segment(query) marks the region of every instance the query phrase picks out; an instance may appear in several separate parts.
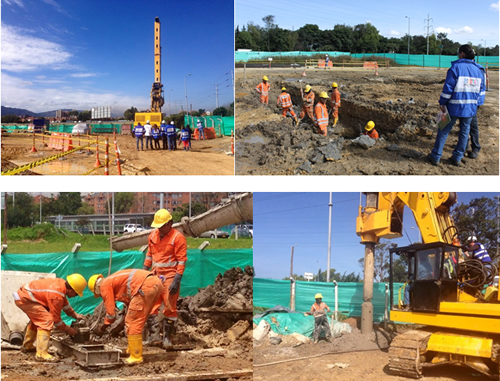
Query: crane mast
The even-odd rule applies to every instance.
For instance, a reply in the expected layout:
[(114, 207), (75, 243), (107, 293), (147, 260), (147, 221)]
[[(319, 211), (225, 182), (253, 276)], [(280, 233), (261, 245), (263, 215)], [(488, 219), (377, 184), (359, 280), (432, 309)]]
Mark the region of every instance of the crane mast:
[(151, 112), (161, 112), (161, 108), (164, 104), (163, 91), (163, 86), (161, 82), (161, 54), (160, 31), (160, 21), (157, 16), (155, 19), (155, 41), (154, 54), (155, 66), (154, 64), (155, 72), (155, 79), (152, 86), (151, 95)]

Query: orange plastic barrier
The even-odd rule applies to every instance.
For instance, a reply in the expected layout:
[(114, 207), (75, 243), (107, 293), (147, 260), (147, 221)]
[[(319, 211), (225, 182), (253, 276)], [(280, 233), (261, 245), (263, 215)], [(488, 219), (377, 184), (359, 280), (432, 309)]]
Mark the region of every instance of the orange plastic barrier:
[(365, 69), (378, 69), (378, 63), (376, 62), (371, 62), (365, 61), (363, 67)]
[(60, 133), (55, 133), (55, 132), (51, 134), (49, 142), (49, 148), (50, 148), (62, 151), (62, 152), (66, 152), (73, 149), (72, 141), (71, 136), (70, 134)]
[[(216, 138), (216, 136), (215, 129), (212, 127), (209, 128), (205, 127), (204, 130), (205, 139), (212, 139)], [(197, 128), (196, 128), (194, 132), (194, 136), (195, 140), (199, 140), (199, 132)]]
[(333, 67), (333, 63), (330, 61), (329, 60), (328, 65), (326, 65), (326, 60), (320, 60), (322, 59), (318, 60), (318, 67), (323, 67), (328, 66), (329, 67)]

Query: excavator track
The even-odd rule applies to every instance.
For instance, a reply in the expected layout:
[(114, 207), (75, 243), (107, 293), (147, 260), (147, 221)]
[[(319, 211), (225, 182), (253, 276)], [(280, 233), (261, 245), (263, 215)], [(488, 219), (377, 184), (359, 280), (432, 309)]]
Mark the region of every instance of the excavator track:
[(389, 349), (389, 370), (391, 374), (406, 377), (418, 379), (422, 377), (422, 371), (421, 356), (426, 352), (427, 344), (432, 332), (421, 330), (412, 330), (399, 335), (393, 340)]

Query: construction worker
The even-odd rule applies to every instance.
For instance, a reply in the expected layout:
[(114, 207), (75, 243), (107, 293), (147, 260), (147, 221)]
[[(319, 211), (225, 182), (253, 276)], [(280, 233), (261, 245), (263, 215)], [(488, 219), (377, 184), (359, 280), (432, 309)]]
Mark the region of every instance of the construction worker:
[(160, 149), (160, 142), (161, 132), (157, 125), (158, 124), (154, 124), (152, 128), (152, 135), (154, 143), (154, 149)]
[(322, 302), (322, 298), (323, 298), (321, 293), (317, 293), (315, 296), (315, 302), (312, 306), (310, 310), (307, 314), (314, 316), (315, 320), (315, 326), (313, 336), (314, 343), (318, 342), (321, 331), (324, 331), (327, 339), (329, 342), (331, 339), (331, 333), (330, 328), (326, 314), (326, 311), (331, 312), (329, 307), (326, 303)]
[[(148, 248), (143, 267), (144, 270), (152, 269), (153, 273), (164, 278), (162, 298), (164, 305), (163, 313), (166, 319), (164, 321), (164, 330), (163, 347), (168, 348), (172, 346), (171, 339), (171, 335), (174, 328), (174, 324), (177, 319), (177, 302), (180, 291), (180, 285), (187, 260), (187, 249), (186, 238), (178, 231), (172, 227), (173, 223), (171, 214), (165, 209), (161, 209), (156, 212), (153, 223), (150, 225), (156, 229), (149, 236)], [(151, 322), (156, 320), (156, 315), (160, 306), (158, 303), (152, 311)]]
[(190, 125), (186, 125), (181, 131), (181, 139), (183, 143), (184, 149), (186, 151), (190, 151), (190, 147), (191, 133), (189, 126)]
[[(61, 311), (64, 311), (68, 316), (78, 320), (82, 319), (83, 315), (77, 314), (68, 302), (67, 297), (71, 298), (77, 295), (82, 297), (83, 291), (87, 285), (85, 278), (79, 274), (70, 274), (65, 279), (57, 278), (47, 278), (32, 281), (18, 289), (13, 295), (16, 306), (23, 310), (30, 319), (22, 347), (22, 351), (28, 352), (36, 350), (36, 361), (49, 362), (55, 362), (59, 360), (48, 353), (50, 334), (54, 327), (67, 333), (68, 335), (73, 336), (77, 333), (75, 329), (65, 324), (61, 318)], [(36, 339), (36, 347), (33, 345)]]
[(161, 139), (163, 144), (162, 145), (162, 149), (165, 150), (168, 148), (167, 139), (167, 125), (165, 124), (165, 120), (163, 120), (161, 125), (160, 127)]
[(366, 135), (373, 139), (378, 139), (379, 137), (378, 133), (375, 129), (375, 124), (373, 121), (369, 121), (366, 125), (365, 128), (364, 135)]
[(314, 105), (315, 94), (312, 90), (311, 92), (311, 87), (310, 85), (306, 85), (302, 99), (303, 101), (302, 109), (300, 114), (299, 115), (299, 119), (303, 119), (307, 113), (311, 121), (314, 121), (314, 115), (313, 111)]
[(143, 138), (145, 131), (144, 126), (142, 126), (140, 122), (135, 127), (133, 131), (136, 138), (137, 148), (138, 151), (139, 149), (139, 140), (141, 143), (141, 150), (143, 150), (143, 146), (144, 146), (143, 142)]
[(483, 262), (491, 262), (491, 259), (487, 250), (484, 245), (478, 242), (476, 236), (470, 236), (467, 240), (467, 244), (462, 247), (468, 254), (469, 258), (477, 259)]
[(146, 149), (148, 149), (149, 144), (152, 150), (153, 149), (152, 132), (152, 127), (149, 120), (148, 119), (146, 123), (144, 126), (145, 131), (144, 135), (146, 139)]
[(318, 133), (324, 135), (325, 137), (327, 136), (328, 118), (328, 112), (326, 104), (329, 98), (326, 92), (321, 92), (319, 96), (319, 101), (316, 105), (314, 109), (314, 124), (319, 128)]
[(161, 297), (163, 289), (163, 285), (161, 280), (151, 272), (140, 269), (125, 269), (117, 272), (105, 278), (100, 274), (93, 275), (89, 280), (88, 287), (95, 297), (102, 297), (106, 312), (104, 323), (98, 326), (95, 334), (102, 335), (106, 330), (116, 319), (115, 308), (116, 310), (115, 301), (123, 302), (127, 307), (127, 312), (125, 318), (125, 324), (130, 356), (124, 360), (125, 364), (131, 365), (143, 362), (142, 351), (143, 353), (142, 331), (149, 315), (154, 306)]
[(341, 98), (337, 83), (333, 81), (332, 85), (331, 102), (332, 113), (334, 120), (333, 126), (337, 125), (338, 119), (338, 110), (341, 105)]
[(168, 150), (172, 150), (172, 151), (176, 149), (176, 126), (175, 126), (173, 121), (172, 120), (168, 126), (167, 124), (167, 136), (168, 146)]
[(325, 63), (325, 69), (327, 69), (329, 65), (330, 60), (328, 54), (326, 54)]
[(287, 112), (291, 112), (290, 113), (294, 119), (294, 124), (298, 124), (298, 120), (292, 106), (292, 101), (290, 95), (286, 92), (286, 88), (284, 87), (283, 86), (282, 91), (277, 100), (277, 106), (282, 108), (282, 115), (285, 119), (287, 115)]
[(268, 105), (268, 97), (270, 89), (270, 85), (268, 83), (268, 78), (267, 76), (263, 76), (263, 81), (256, 86), (256, 90), (260, 95), (260, 103), (262, 103)]
[(197, 121), (197, 127), (199, 135), (199, 140), (204, 140), (205, 138), (204, 129), (203, 124), (199, 118)]

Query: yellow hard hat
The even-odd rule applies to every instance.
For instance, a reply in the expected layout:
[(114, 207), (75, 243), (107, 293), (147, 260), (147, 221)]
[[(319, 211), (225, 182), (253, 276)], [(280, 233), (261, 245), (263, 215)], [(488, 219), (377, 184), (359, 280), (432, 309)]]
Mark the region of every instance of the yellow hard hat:
[(268, 81), (268, 77), (267, 76), (263, 76), (263, 80)]
[(103, 278), (103, 275), (101, 274), (95, 274), (89, 278), (88, 285), (88, 287), (93, 294), (94, 292), (94, 296), (97, 297), (97, 295), (95, 295), (95, 285), (98, 279)]
[(309, 92), (311, 90), (311, 86), (310, 85), (306, 85), (305, 90), (305, 92)]
[(284, 91), (287, 89), (284, 87), (283, 86), (281, 90)]
[(87, 282), (83, 276), (79, 274), (75, 273), (67, 276), (66, 279), (69, 284), (74, 291), (81, 297), (83, 296), (83, 291), (87, 285)]
[(322, 294), (321, 293), (317, 293), (315, 296), (315, 299), (322, 298), (323, 298)]
[(321, 92), (319, 96), (320, 98), (324, 98), (328, 99), (329, 98), (328, 94), (324, 91), (322, 92)]
[(172, 218), (171, 214), (165, 209), (159, 209), (155, 214), (153, 223), (150, 225), (153, 227), (158, 228), (162, 226), (166, 223), (170, 221)]
[(335, 82), (333, 82), (331, 86), (331, 87), (336, 88), (338, 87), (337, 83)]
[(366, 124), (365, 129), (365, 130), (369, 131), (371, 130), (375, 127), (375, 123), (372, 121), (370, 121)]

